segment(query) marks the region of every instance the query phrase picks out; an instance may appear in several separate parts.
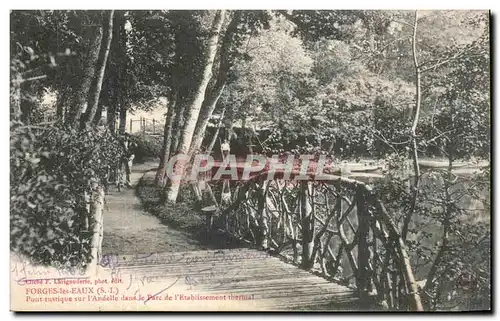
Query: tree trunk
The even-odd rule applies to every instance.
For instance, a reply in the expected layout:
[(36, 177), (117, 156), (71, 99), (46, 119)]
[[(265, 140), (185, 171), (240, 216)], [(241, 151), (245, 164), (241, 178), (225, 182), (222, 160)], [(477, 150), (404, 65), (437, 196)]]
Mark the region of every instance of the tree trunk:
[(11, 76), (10, 93), (10, 104), (11, 120), (19, 120), (21, 116), (21, 76), (20, 74), (16, 72)]
[(159, 186), (165, 186), (166, 166), (168, 162), (170, 156), (172, 139), (172, 132), (173, 120), (175, 117), (175, 113), (177, 94), (174, 94), (171, 101), (170, 101), (165, 121), (164, 136), (161, 155), (160, 156), (160, 163), (156, 175), (155, 180), (155, 184)]
[(26, 81), (25, 82), (24, 78), (20, 89), (23, 94), (21, 98), (20, 104), (21, 112), (21, 121), (25, 124), (30, 124), (32, 121), (32, 111), (36, 109), (36, 97), (38, 96), (37, 89), (32, 82)]
[(219, 122), (217, 126), (216, 130), (212, 138), (212, 140), (207, 149), (207, 153), (211, 153), (214, 147), (218, 137), (223, 121), (226, 108), (225, 106), (221, 113)]
[[(184, 101), (186, 93), (186, 89), (184, 83), (184, 78), (180, 75), (183, 75), (182, 64), (182, 57), (185, 53), (183, 51), (183, 41), (181, 33), (182, 27), (181, 30), (176, 29), (174, 38), (175, 48), (175, 56), (176, 58), (173, 73), (176, 77), (175, 81), (171, 84), (172, 95), (171, 100), (175, 100), (174, 106), (172, 110), (172, 122), (170, 132), (170, 145), (169, 154), (167, 155), (167, 159), (177, 151), (180, 138), (180, 128), (182, 127), (184, 120), (185, 105)], [(182, 101), (182, 104), (177, 102)]]
[(98, 104), (97, 110), (95, 116), (93, 120), (93, 124), (98, 126), (102, 118), (102, 114), (104, 106), (101, 103), (99, 106)]
[(116, 110), (115, 106), (110, 106), (107, 108), (106, 121), (107, 125), (109, 129), (112, 133), (115, 133), (116, 131)]
[(225, 83), (218, 88), (214, 88), (213, 92), (209, 93), (210, 96), (204, 100), (202, 109), (195, 129), (193, 138), (190, 150), (190, 153), (194, 153), (195, 151), (200, 149), (209, 121), (212, 115), (218, 101), (222, 93), (225, 86)]
[(447, 177), (444, 181), (445, 195), (444, 209), (443, 230), (443, 234), (441, 240), (441, 244), (437, 253), (435, 257), (432, 265), (427, 275), (426, 282), (424, 288), (425, 292), (431, 292), (435, 284), (435, 280), (434, 279), (443, 259), (444, 255), (446, 252), (449, 240), (449, 236), (451, 228), (451, 223), (452, 209), (450, 189), (453, 176), (452, 172), (453, 166), (453, 159), (449, 158), (447, 173)]
[(124, 80), (126, 72), (126, 39), (124, 10), (117, 10), (114, 15), (113, 30), (113, 34), (111, 43), (111, 47), (109, 55), (108, 67), (106, 68), (105, 79), (108, 89), (110, 95), (107, 110), (107, 125), (111, 132), (116, 133), (116, 127), (117, 113), (124, 102), (123, 93)]
[(102, 37), (102, 41), (101, 45), (102, 49), (102, 53), (101, 58), (97, 66), (97, 71), (96, 80), (92, 89), (89, 94), (89, 108), (86, 117), (85, 125), (88, 126), (93, 122), (97, 109), (106, 67), (112, 39), (113, 31), (113, 20), (114, 10), (110, 10), (109, 17), (107, 22), (106, 31), (106, 36)]
[(119, 133), (122, 134), (124, 134), (126, 131), (126, 122), (127, 110), (123, 108), (121, 108), (120, 111)]
[(412, 53), (414, 62), (416, 87), (416, 99), (411, 130), (412, 150), (411, 149), (414, 171), (414, 182), (412, 188), (412, 194), (409, 212), (405, 215), (402, 231), (402, 237), (403, 241), (406, 241), (410, 223), (415, 210), (419, 191), (420, 173), (420, 169), (418, 161), (418, 144), (416, 135), (416, 131), (419, 119), (419, 115), (421, 106), (421, 72), (417, 57), (417, 42), (416, 37), (417, 33), (418, 11), (417, 9), (414, 18), (414, 24), (412, 42)]
[(93, 201), (91, 208), (92, 229), (91, 246), (91, 253), (92, 261), (89, 267), (96, 268), (102, 256), (102, 250), (103, 228), (103, 219), (104, 201), (105, 195), (103, 186), (99, 186), (95, 195)]
[(57, 97), (56, 106), (56, 120), (59, 122), (64, 122), (65, 120), (66, 107), (68, 104), (68, 98), (70, 94), (69, 88), (64, 88), (66, 89), (62, 89), (61, 88), (62, 92), (58, 93)]
[[(192, 101), (187, 107), (188, 115), (181, 131), (181, 137), (179, 145), (178, 152), (182, 154), (188, 154), (196, 125), (201, 109), (207, 86), (211, 78), (213, 65), (215, 57), (220, 31), (224, 20), (225, 10), (218, 10), (215, 15), (212, 25), (209, 39), (205, 54), (204, 69), (201, 81), (196, 90)], [(178, 180), (172, 182), (167, 190), (167, 201), (175, 203), (179, 191), (180, 181)], [(182, 175), (184, 171), (184, 164), (178, 161), (175, 167), (174, 165), (174, 170), (177, 175)]]
[(216, 82), (212, 90), (207, 91), (199, 117), (196, 126), (190, 149), (191, 154), (192, 153), (200, 148), (205, 134), (208, 123), (214, 111), (218, 101), (225, 87), (231, 65), (229, 59), (229, 47), (231, 44), (232, 36), (237, 30), (237, 28), (241, 11), (236, 11), (236, 12), (228, 26), (220, 51), (220, 64)]
[(184, 123), (185, 104), (180, 104), (179, 106), (178, 104), (178, 108), (176, 111), (174, 123), (172, 127), (172, 139), (170, 155), (174, 154), (178, 151), (181, 133), (181, 130)]
[(248, 143), (247, 141), (248, 147), (248, 151), (251, 156), (254, 152), (253, 148), (254, 132), (254, 128), (250, 128), (250, 132), (248, 136)]
[(83, 113), (86, 111), (88, 104), (88, 94), (94, 78), (96, 66), (100, 51), (101, 41), (103, 33), (102, 26), (96, 26), (95, 21), (91, 21), (91, 25), (83, 26), (87, 29), (85, 32), (85, 43), (88, 47), (88, 52), (80, 61), (83, 66), (83, 72), (79, 83), (74, 93), (74, 100), (72, 105), (71, 116), (67, 118), (67, 121), (74, 125), (78, 126)]

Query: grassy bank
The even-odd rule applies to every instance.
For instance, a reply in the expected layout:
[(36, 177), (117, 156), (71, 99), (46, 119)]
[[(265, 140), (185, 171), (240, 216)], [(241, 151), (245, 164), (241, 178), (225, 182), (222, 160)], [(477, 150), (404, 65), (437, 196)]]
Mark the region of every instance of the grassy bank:
[[(198, 213), (194, 202), (189, 196), (176, 204), (162, 204), (160, 197), (162, 189), (154, 185), (154, 175), (144, 175), (137, 185), (136, 193), (143, 205), (145, 210), (159, 218), (162, 222), (164, 224), (174, 228), (193, 233), (196, 233), (203, 229), (204, 220)], [(187, 195), (184, 191), (181, 195)]]
[(189, 234), (191, 239), (200, 243), (207, 249), (220, 249), (245, 247), (249, 245), (241, 241), (218, 230), (206, 232), (204, 217), (201, 216), (195, 201), (188, 186), (183, 187), (179, 194), (179, 198), (176, 204), (162, 203), (160, 197), (162, 189), (154, 185), (154, 175), (150, 172), (145, 174), (139, 182), (136, 189), (136, 195), (141, 201), (143, 207), (146, 211), (160, 219), (161, 223), (180, 232)]

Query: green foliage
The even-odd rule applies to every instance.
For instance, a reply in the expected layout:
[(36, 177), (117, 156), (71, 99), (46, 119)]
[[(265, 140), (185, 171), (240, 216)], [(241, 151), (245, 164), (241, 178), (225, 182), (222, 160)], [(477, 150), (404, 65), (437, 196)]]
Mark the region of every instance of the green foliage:
[(438, 149), (441, 153), (454, 160), (461, 159), (469, 159), (473, 157), (488, 159), (490, 148), (490, 110), (491, 112), (490, 101), (489, 45), (489, 38), (488, 34), (484, 34), (475, 41), (458, 49), (464, 52), (464, 57), (450, 62), (447, 73), (443, 76), (433, 80), (435, 94), (433, 98), (439, 103), (432, 112), (431, 116), (426, 118), (420, 134), (423, 138), (422, 143), (422, 148), (431, 148)]
[(90, 259), (90, 234), (85, 222), (90, 217), (86, 207), (99, 186), (105, 184), (111, 169), (116, 167), (123, 152), (119, 143), (107, 130), (96, 131), (94, 129), (83, 132), (61, 127), (46, 127), (26, 126), (21, 123), (11, 122), (10, 173), (11, 197), (10, 202), (11, 250), (29, 258), (35, 263), (56, 266), (85, 266)]
[[(127, 27), (122, 30), (122, 55), (113, 63), (117, 65), (113, 72), (125, 71), (127, 75), (116, 75), (124, 78), (124, 84), (120, 84), (123, 89), (120, 93), (125, 101), (128, 107), (139, 107), (144, 110), (148, 110), (159, 97), (166, 96), (172, 87), (174, 80), (172, 76), (175, 60), (175, 29), (172, 15), (169, 11), (159, 10), (146, 10), (142, 11), (127, 11), (123, 18)], [(110, 87), (115, 86), (111, 82)]]
[(291, 36), (285, 23), (275, 23), (269, 29), (261, 31), (258, 35), (250, 38), (243, 50), (246, 54), (238, 59), (232, 72), (232, 76), (226, 90), (223, 94), (221, 101), (227, 108), (228, 117), (234, 121), (245, 121), (249, 124), (263, 122), (272, 124), (272, 129), (285, 128), (295, 124), (294, 117), (301, 112), (299, 105), (300, 100), (313, 94), (305, 89), (310, 85), (306, 76), (310, 71), (313, 62), (303, 47), (300, 40)]
[[(18, 72), (22, 72), (24, 78), (40, 76), (46, 76), (44, 80), (39, 80), (43, 86), (38, 85), (35, 89), (42, 90), (44, 86), (52, 87), (61, 93), (65, 91), (71, 92), (72, 88), (78, 83), (83, 71), (83, 65), (86, 59), (85, 55), (88, 45), (85, 41), (85, 37), (89, 25), (101, 23), (102, 11), (50, 10), (17, 10), (11, 12), (11, 53), (16, 63)], [(37, 91), (32, 89), (31, 93)]]
[(283, 10), (278, 12), (283, 15), (297, 26), (294, 33), (301, 36), (305, 41), (312, 42), (324, 39), (332, 39), (347, 40), (352, 39), (355, 35), (355, 30), (354, 26), (358, 23), (366, 22), (369, 27), (378, 29), (378, 31), (385, 31), (384, 27), (389, 21), (385, 17), (386, 13), (378, 11), (358, 10), (292, 10), (290, 13)]
[[(491, 285), (490, 281), (491, 233), (489, 195), (489, 178), (487, 173), (479, 175), (469, 173), (456, 175), (452, 175), (454, 181), (448, 181), (448, 169), (432, 169), (424, 172), (420, 185), (420, 190), (410, 236), (406, 243), (409, 252), (414, 274), (418, 280), (426, 280), (432, 265), (438, 264), (431, 288), (426, 288), (421, 294), (427, 303), (427, 309), (436, 310), (468, 310), (489, 309), (491, 303), (489, 294)], [(382, 181), (375, 183), (375, 193), (383, 201), (396, 223), (401, 226), (404, 215), (410, 210), (411, 194), (408, 187), (412, 184), (401, 171), (391, 170)], [(447, 229), (446, 235), (443, 229), (445, 225)], [(442, 245), (445, 238), (446, 245)], [(439, 261), (435, 260), (439, 255)]]
[[(435, 264), (439, 249), (444, 250), (433, 281), (433, 287), (427, 290), (433, 293), (434, 309), (450, 309), (457, 306), (466, 309), (484, 309), (490, 306), (489, 292), (490, 282), (490, 234), (491, 228), (488, 207), (479, 200), (487, 197), (489, 186), (485, 186), (480, 176), (466, 175), (460, 175), (454, 176), (453, 181), (449, 181), (448, 171), (433, 171), (428, 174), (433, 183), (424, 185), (419, 203), (419, 220), (415, 226), (415, 232), (418, 236), (416, 246), (420, 249), (423, 257), (429, 258), (428, 264)], [(447, 235), (436, 237), (444, 233), (440, 229), (432, 233), (436, 229), (436, 225), (447, 229)], [(454, 296), (453, 300), (449, 300), (450, 292)], [(425, 265), (425, 260), (418, 262)], [(427, 234), (420, 231), (432, 232)], [(446, 238), (446, 244), (442, 244)]]
[[(445, 156), (448, 162), (448, 168), (423, 170), (413, 220), (407, 245), (410, 251), (412, 262), (417, 279), (426, 279), (425, 289), (422, 293), (427, 309), (436, 310), (488, 309), (492, 306), (489, 291), (491, 286), (490, 269), (490, 234), (489, 205), (487, 201), (489, 191), (488, 178), (469, 171), (458, 173), (452, 167), (456, 160), (489, 159), (490, 140), (489, 69), (488, 38), (482, 19), (470, 18), (470, 13), (453, 14), (453, 23), (447, 13), (423, 14), (420, 19), (427, 21), (421, 33), (417, 33), (420, 67), (423, 72), (422, 85), (423, 94), (421, 114), (417, 128), (418, 155)], [(400, 221), (408, 211), (412, 202), (410, 185), (413, 178), (407, 162), (400, 160), (399, 173), (393, 170), (387, 176), (388, 180), (377, 188), (379, 195), (393, 212), (396, 221)], [(404, 114), (398, 112), (386, 104), (381, 104), (376, 121), (380, 121), (375, 130), (381, 141), (395, 152), (396, 160), (404, 155), (411, 138), (406, 130), (409, 126)], [(443, 27), (444, 33), (431, 32), (437, 24)], [(461, 29), (453, 24), (468, 24), (469, 28)], [(404, 182), (400, 177), (409, 177)], [(442, 34), (454, 35), (449, 38)]]
[(149, 159), (157, 159), (162, 151), (162, 137), (154, 137), (143, 133), (140, 133), (132, 135), (132, 141), (135, 145), (131, 152), (135, 155), (134, 162), (141, 163)]

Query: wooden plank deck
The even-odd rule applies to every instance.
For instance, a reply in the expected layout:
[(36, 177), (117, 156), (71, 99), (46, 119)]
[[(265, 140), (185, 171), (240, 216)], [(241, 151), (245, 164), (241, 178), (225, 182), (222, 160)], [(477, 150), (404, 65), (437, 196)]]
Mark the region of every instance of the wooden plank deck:
[(242, 248), (234, 249), (184, 252), (156, 253), (144, 255), (124, 255), (110, 260), (111, 266), (131, 289), (148, 285), (152, 296), (157, 293), (164, 299), (166, 294), (172, 296), (171, 302), (156, 302), (152, 310), (242, 310), (251, 311), (274, 310), (329, 310), (334, 311), (359, 310), (356, 297), (352, 289), (333, 283), (281, 260), (262, 251)]

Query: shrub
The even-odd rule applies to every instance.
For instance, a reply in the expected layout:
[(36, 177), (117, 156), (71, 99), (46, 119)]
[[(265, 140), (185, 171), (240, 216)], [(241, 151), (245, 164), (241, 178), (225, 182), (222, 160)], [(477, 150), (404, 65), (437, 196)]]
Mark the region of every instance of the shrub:
[(10, 246), (12, 251), (28, 257), (36, 264), (59, 266), (85, 266), (90, 260), (90, 250), (91, 226), (85, 223), (88, 218), (87, 206), (89, 198), (84, 195), (91, 196), (106, 180), (111, 168), (117, 165), (123, 152), (122, 148), (114, 136), (109, 131), (92, 129), (81, 131), (59, 126), (49, 127), (26, 126), (18, 122), (11, 122), (10, 161), (10, 182), (11, 188), (10, 207), (11, 237)]
[(132, 140), (136, 146), (133, 152), (135, 155), (134, 162), (139, 163), (145, 162), (147, 160), (152, 158), (154, 159), (158, 158), (162, 150), (162, 137), (155, 137), (142, 133), (132, 135)]

